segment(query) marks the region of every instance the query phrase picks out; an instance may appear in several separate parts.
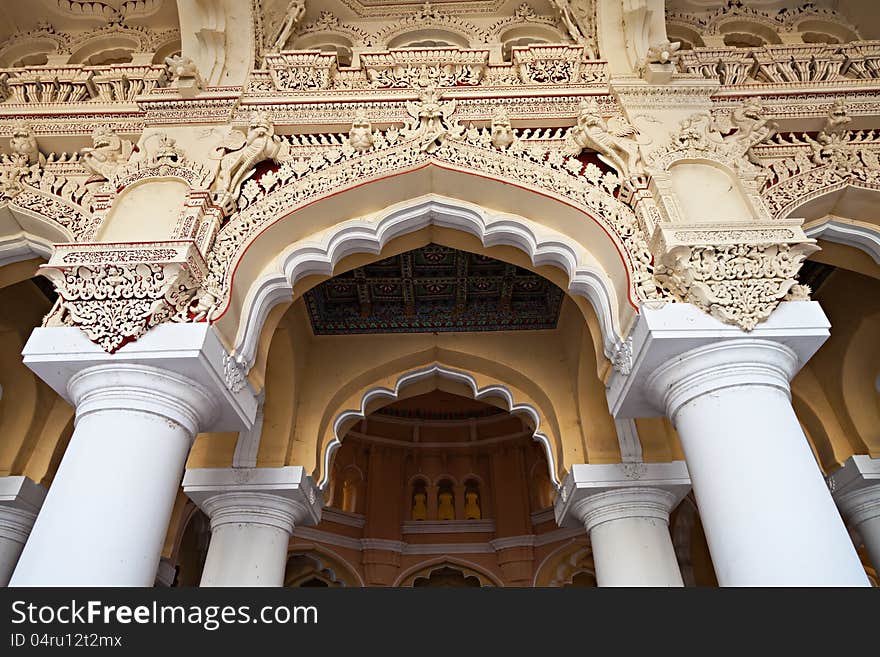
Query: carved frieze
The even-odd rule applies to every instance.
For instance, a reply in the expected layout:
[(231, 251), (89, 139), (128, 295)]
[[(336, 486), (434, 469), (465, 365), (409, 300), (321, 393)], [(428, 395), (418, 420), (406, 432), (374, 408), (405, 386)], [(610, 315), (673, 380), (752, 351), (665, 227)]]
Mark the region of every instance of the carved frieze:
[[(772, 216), (785, 217), (798, 206), (820, 195), (848, 186), (854, 186), (869, 189), (880, 189), (880, 133), (874, 130), (854, 131), (845, 129), (851, 120), (844, 105), (839, 102), (833, 105), (820, 132), (814, 136), (807, 133), (800, 135), (778, 135), (773, 142), (760, 149), (760, 155), (768, 173), (767, 180), (761, 194)], [(784, 152), (784, 157), (773, 157), (776, 151)]]

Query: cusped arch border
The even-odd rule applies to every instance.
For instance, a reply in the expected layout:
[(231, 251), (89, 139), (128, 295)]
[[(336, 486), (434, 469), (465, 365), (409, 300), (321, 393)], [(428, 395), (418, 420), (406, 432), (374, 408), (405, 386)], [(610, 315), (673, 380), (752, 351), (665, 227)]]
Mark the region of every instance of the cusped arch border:
[(9, 264), (37, 257), (48, 260), (54, 251), (54, 244), (74, 241), (76, 235), (69, 227), (28, 207), (17, 205), (13, 200), (0, 206), (0, 218), (4, 213), (18, 229), (0, 235), (0, 267)]
[(422, 570), (430, 577), (431, 573), (446, 566), (461, 568), (471, 571), (471, 575), (481, 580), (481, 586), (485, 586), (484, 580), (497, 587), (504, 587), (503, 583), (499, 578), (484, 567), (465, 559), (445, 555), (426, 560), (412, 566), (401, 573), (394, 582), (392, 586), (397, 587), (403, 587), (405, 582), (410, 579), (414, 579)]
[(428, 195), (387, 208), (378, 220), (355, 219), (340, 224), (319, 242), (302, 240), (276, 257), (277, 270), (256, 280), (246, 296), (235, 340), (236, 358), (244, 368), (250, 369), (256, 361), (263, 327), (272, 308), (281, 303), (292, 301), (294, 288), (298, 281), (310, 275), (332, 276), (337, 264), (347, 256), (360, 253), (379, 255), (385, 246), (394, 239), (431, 226), (455, 229), (477, 237), (484, 247), (511, 246), (525, 253), (536, 267), (550, 265), (563, 270), (569, 279), (568, 294), (583, 296), (592, 306), (598, 318), (605, 356), (612, 358), (622, 343), (622, 333), (616, 294), (611, 281), (604, 270), (578, 262), (578, 245), (555, 231), (551, 238), (539, 238), (523, 217), (504, 213), (494, 213), (482, 207), (435, 194)]
[[(550, 575), (548, 571), (552, 566), (555, 570), (552, 577), (548, 577), (548, 588), (551, 583), (559, 580), (558, 571), (568, 562), (573, 568), (577, 561), (576, 557), (593, 556), (592, 547), (585, 532), (583, 536), (571, 538), (552, 550), (544, 557), (535, 569), (532, 581), (532, 587), (540, 587), (539, 582), (545, 575)], [(595, 569), (591, 572), (595, 577)]]
[(820, 239), (852, 247), (861, 250), (871, 257), (876, 264), (880, 265), (880, 227), (874, 227), (827, 218), (817, 223), (805, 228), (805, 233), (809, 238)]
[[(346, 558), (322, 544), (312, 543), (294, 543), (290, 545), (287, 555), (287, 563), (293, 557), (299, 554), (313, 558), (321, 557), (325, 560), (337, 561), (338, 565), (347, 570), (345, 574), (350, 576), (354, 581), (356, 586), (362, 588), (366, 587), (365, 581), (360, 573)], [(337, 575), (334, 568), (330, 567), (329, 570)]]
[(347, 422), (366, 418), (367, 408), (373, 401), (385, 399), (390, 403), (398, 399), (402, 389), (419, 381), (435, 376), (466, 385), (471, 390), (474, 399), (499, 398), (504, 400), (510, 414), (523, 414), (529, 417), (534, 425), (533, 439), (539, 442), (543, 447), (551, 480), (557, 491), (562, 486), (557, 474), (557, 465), (549, 437), (541, 431), (541, 417), (536, 408), (530, 404), (516, 402), (509, 388), (501, 383), (480, 387), (474, 377), (466, 372), (449, 368), (437, 363), (402, 374), (398, 377), (393, 388), (380, 386), (369, 389), (362, 397), (359, 409), (346, 410), (338, 414), (333, 423), (333, 438), (324, 448), (324, 452), (321, 458), (322, 468), (322, 476), (318, 488), (325, 491), (330, 479), (330, 465), (334, 452), (343, 444), (339, 429)]

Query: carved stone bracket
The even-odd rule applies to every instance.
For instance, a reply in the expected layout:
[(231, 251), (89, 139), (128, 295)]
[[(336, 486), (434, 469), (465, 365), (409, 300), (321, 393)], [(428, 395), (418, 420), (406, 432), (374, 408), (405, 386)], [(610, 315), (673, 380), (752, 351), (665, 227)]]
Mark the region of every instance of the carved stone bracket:
[(152, 327), (167, 321), (192, 321), (197, 290), (206, 273), (206, 265), (195, 244), (189, 240), (148, 243), (58, 244), (49, 262), (41, 267), (41, 273), (52, 281), (59, 295), (58, 301), (44, 320), (44, 326), (74, 326), (80, 328), (91, 340), (110, 353), (141, 337)]
[(800, 220), (787, 220), (770, 225), (726, 226), (715, 225), (659, 228), (652, 247), (656, 257), (655, 278), (658, 284), (678, 301), (693, 304), (723, 322), (736, 325), (747, 331), (754, 329), (757, 324), (767, 319), (782, 300), (807, 300), (810, 290), (799, 284), (796, 277), (804, 260), (818, 249), (814, 240), (807, 238), (800, 227)]

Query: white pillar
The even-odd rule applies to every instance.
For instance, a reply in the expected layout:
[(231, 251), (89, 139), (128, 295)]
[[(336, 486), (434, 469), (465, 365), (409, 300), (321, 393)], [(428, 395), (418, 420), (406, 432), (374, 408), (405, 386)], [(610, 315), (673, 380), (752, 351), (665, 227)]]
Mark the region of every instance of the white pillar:
[(609, 388), (609, 405), (618, 417), (665, 413), (677, 427), (719, 584), (723, 586), (809, 585), (866, 586), (868, 580), (790, 403), (789, 381), (828, 336), (828, 323), (817, 302), (790, 302), (781, 304), (769, 320), (749, 333), (719, 322), (688, 304), (670, 304), (656, 311), (644, 307), (634, 334), (632, 373), (617, 373)]
[(161, 551), (191, 442), (197, 432), (243, 430), (250, 426), (256, 411), (256, 399), (209, 325), (203, 324), (163, 324), (111, 355), (93, 343), (78, 329), (69, 327), (46, 327), (34, 329), (23, 352), (25, 364), (76, 408), (76, 427), (10, 583), (15, 586), (154, 586)]
[(200, 384), (174, 373), (148, 366), (128, 364), (104, 364), (82, 370), (71, 378), (67, 387), (76, 406), (76, 427), (10, 584), (21, 586), (153, 586), (160, 554), (189, 449), (196, 433), (217, 413), (218, 405)]
[(880, 573), (880, 459), (873, 459), (866, 455), (854, 455), (845, 462), (843, 467), (828, 477), (828, 485), (839, 507), (858, 532), (864, 543), (873, 567)]
[(24, 476), (0, 476), (0, 587), (8, 584), (33, 525), (45, 497), (45, 489)]
[(280, 468), (244, 468), (188, 470), (184, 479), (184, 490), (210, 518), (212, 535), (200, 586), (205, 587), (234, 586), (281, 587), (284, 583), (289, 540), (295, 526), (318, 523), (322, 503), (320, 493), (301, 467), (289, 466)]
[(686, 468), (683, 462), (670, 463), (580, 464), (573, 465), (557, 498), (556, 515), (560, 524), (581, 523), (589, 533), (598, 585), (602, 587), (633, 586), (682, 587), (683, 582), (669, 531), (669, 515), (690, 488)]

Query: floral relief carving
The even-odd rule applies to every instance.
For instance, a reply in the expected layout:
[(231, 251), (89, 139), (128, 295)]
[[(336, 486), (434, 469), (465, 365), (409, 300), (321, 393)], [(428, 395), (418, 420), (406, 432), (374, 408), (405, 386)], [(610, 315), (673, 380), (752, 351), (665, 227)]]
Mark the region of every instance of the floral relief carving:
[(793, 298), (805, 298), (810, 292), (798, 284), (796, 276), (804, 260), (819, 248), (810, 243), (783, 244), (745, 244), (678, 246), (667, 252), (654, 270), (657, 282), (678, 301), (694, 304), (723, 322), (737, 325), (747, 331), (753, 330), (758, 323), (767, 319), (779, 303), (791, 294)]
[(58, 245), (49, 263), (41, 267), (41, 272), (52, 281), (59, 295), (57, 302), (44, 321), (44, 326), (72, 326), (81, 329), (89, 339), (110, 353), (141, 337), (152, 327), (167, 321), (193, 321), (191, 310), (204, 272), (204, 263), (192, 244), (177, 242), (163, 249), (154, 244), (142, 249), (132, 245), (123, 245), (117, 250), (114, 244), (80, 246), (75, 244)]

